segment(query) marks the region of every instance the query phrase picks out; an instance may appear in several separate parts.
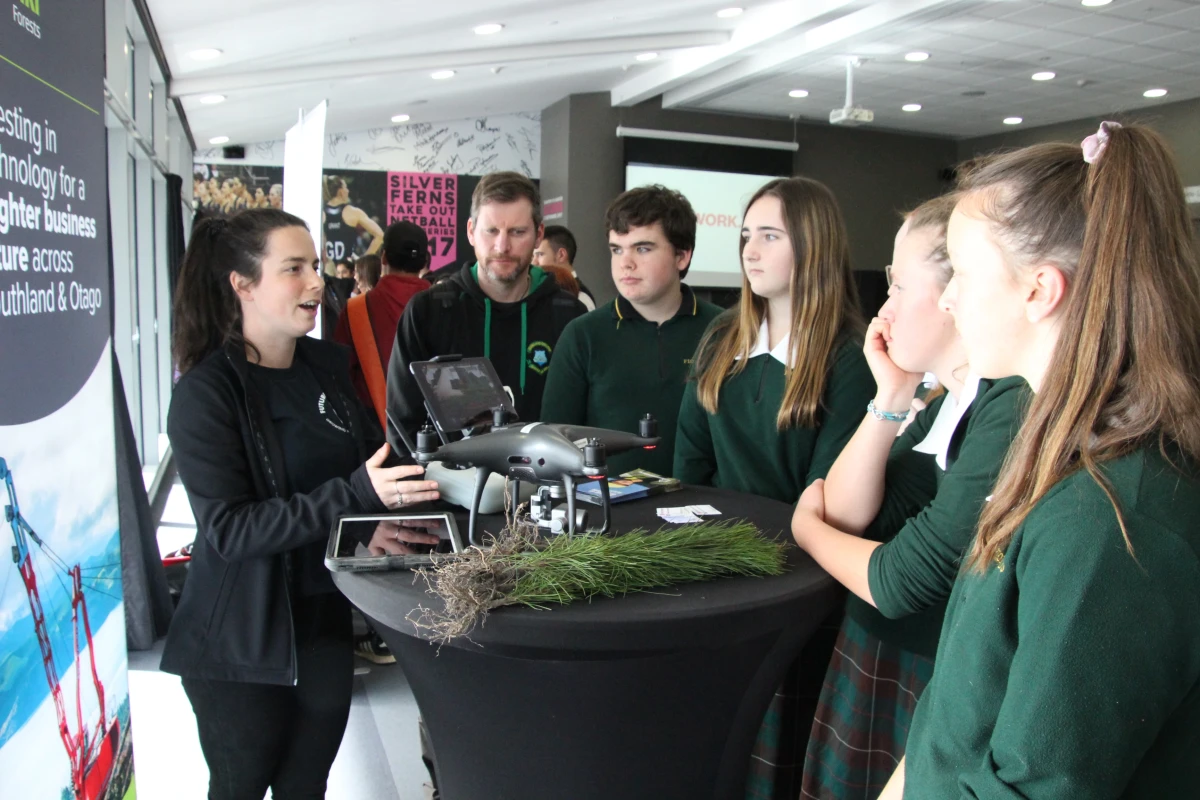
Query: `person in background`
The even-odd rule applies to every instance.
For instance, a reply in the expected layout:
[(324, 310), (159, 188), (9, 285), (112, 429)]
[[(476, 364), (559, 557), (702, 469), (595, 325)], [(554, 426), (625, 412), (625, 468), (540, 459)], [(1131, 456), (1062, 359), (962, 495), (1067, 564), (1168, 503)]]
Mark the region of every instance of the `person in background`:
[(577, 251), (577, 242), (570, 230), (560, 225), (545, 226), (543, 235), (534, 252), (533, 264), (542, 268), (553, 267), (561, 267), (569, 271), (578, 283), (579, 289), (577, 296), (588, 311), (594, 310), (596, 306), (594, 295), (583, 283), (573, 265)]
[(580, 285), (578, 281), (568, 268), (554, 265), (540, 266), (540, 268), (551, 276), (559, 286), (562, 289), (583, 302), (583, 296), (580, 292)]
[(541, 236), (541, 204), (536, 185), (528, 178), (516, 172), (496, 172), (483, 177), (473, 192), (467, 232), (478, 262), (412, 298), (400, 321), (387, 372), (388, 439), (396, 446), (404, 446), (397, 431), (400, 427), (412, 438), (426, 418), (424, 403), (408, 365), (440, 355), (455, 354), (490, 359), (502, 383), (510, 389), (521, 420), (539, 421), (545, 378), (561, 333), (570, 321), (585, 312), (581, 302), (562, 290), (543, 270), (531, 266), (533, 252)]
[(174, 355), (182, 375), (172, 394), (167, 430), (178, 471), (198, 525), (189, 573), (164, 646), (161, 670), (178, 675), (195, 714), (200, 744), (208, 768), (210, 800), (274, 797), (324, 798), (329, 771), (340, 746), (350, 709), (353, 672), (350, 605), (334, 586), (322, 558), (331, 526), (343, 515), (399, 509), (437, 498), (436, 483), (421, 479), (421, 466), (388, 466), (389, 450), (377, 425), (355, 400), (342, 348), (306, 335), (314, 326), (323, 286), (316, 249), (303, 220), (274, 209), (255, 209), (226, 220), (205, 220), (195, 229), (183, 261), (174, 302)]
[[(430, 287), (429, 282), (417, 276), (429, 261), (428, 240), (425, 230), (411, 221), (400, 220), (386, 228), (381, 255), (381, 274), (375, 287), (363, 300), (373, 336), (370, 341), (359, 341), (354, 338), (350, 315), (343, 312), (334, 335), (334, 340), (350, 348), (350, 375), (358, 396), (367, 407), (376, 408), (363, 369), (364, 360), (373, 356), (367, 348), (374, 348), (374, 354), (386, 374), (401, 317), (414, 296)], [(370, 257), (364, 256), (359, 263)]]
[[(324, 257), (334, 263), (348, 262), (356, 255), (375, 255), (382, 244), (383, 231), (377, 222), (362, 209), (350, 203), (349, 186), (341, 176), (329, 175), (324, 178), (323, 192), (325, 204), (323, 208), (323, 223)], [(373, 237), (363, 253), (356, 253), (355, 246), (358, 242), (358, 228)]]
[[(1193, 796), (1200, 778), (1200, 554), (1200, 269), (1177, 165), (1162, 137), (1146, 127), (1105, 122), (1083, 145), (1045, 143), (993, 157), (960, 177), (960, 198), (948, 227), (948, 249), (955, 273), (942, 299), (965, 343), (972, 370), (987, 379), (1021, 375), (1035, 395), (979, 520), (977, 532), (952, 589), (931, 682), (917, 705), (905, 756), (881, 797), (1001, 797), (1145, 800)], [(938, 571), (914, 559), (879, 576), (907, 597), (918, 597), (943, 581)], [(813, 498), (801, 498), (809, 515), (822, 516)]]
[[(988, 381), (968, 373), (966, 351), (950, 317), (937, 307), (951, 274), (945, 231), (957, 198), (951, 195), (930, 200), (908, 215), (897, 237), (889, 277), (888, 299), (868, 328), (864, 351), (878, 386), (873, 406), (822, 482), (826, 525), (799, 525), (793, 530), (797, 543), (852, 592), (824, 681), (808, 742), (800, 796), (829, 800), (875, 800), (902, 756), (915, 705), (931, 676), (948, 592), (1019, 423), (1027, 388), (1019, 377)], [(927, 542), (935, 543), (945, 579), (942, 595), (926, 599), (917, 613), (892, 621), (875, 608), (889, 609), (882, 586), (868, 587), (871, 566), (927, 550)], [(922, 412), (903, 413), (928, 371), (947, 389)]]
[(354, 295), (366, 293), (375, 287), (380, 279), (382, 271), (382, 259), (378, 256), (366, 255), (361, 257), (355, 262), (354, 269), (355, 288)]
[(354, 279), (354, 269), (350, 261), (337, 261), (335, 264), (335, 277), (345, 280), (346, 279)]
[(593, 426), (637, 433), (639, 420), (649, 412), (658, 420), (659, 445), (652, 451), (636, 450), (608, 457), (610, 476), (640, 467), (665, 476), (672, 473), (676, 425), (683, 392), (696, 348), (708, 325), (721, 313), (720, 307), (700, 300), (682, 280), (688, 272), (695, 246), (696, 215), (684, 195), (659, 185), (632, 189), (615, 198), (605, 213), (613, 279), (618, 299), (573, 321), (564, 331), (548, 378), (542, 409), (542, 421)]

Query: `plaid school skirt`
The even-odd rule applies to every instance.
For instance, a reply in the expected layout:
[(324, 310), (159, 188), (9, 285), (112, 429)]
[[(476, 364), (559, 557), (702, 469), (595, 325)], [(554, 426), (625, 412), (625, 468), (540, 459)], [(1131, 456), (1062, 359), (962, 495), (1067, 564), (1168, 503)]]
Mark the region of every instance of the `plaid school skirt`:
[(808, 742), (800, 795), (800, 800), (876, 800), (901, 759), (917, 702), (932, 676), (934, 661), (880, 641), (847, 616), (843, 621), (823, 685)]
[(821, 694), (823, 681), (839, 631), (838, 623), (842, 615), (840, 608), (819, 627), (790, 668), (768, 707), (751, 755), (745, 794), (746, 800), (796, 800), (799, 796), (807, 742)]

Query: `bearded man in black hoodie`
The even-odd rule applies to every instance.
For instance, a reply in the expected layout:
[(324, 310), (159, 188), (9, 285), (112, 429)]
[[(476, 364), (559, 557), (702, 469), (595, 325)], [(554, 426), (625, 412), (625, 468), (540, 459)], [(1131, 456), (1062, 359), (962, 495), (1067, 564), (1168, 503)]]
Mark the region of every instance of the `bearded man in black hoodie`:
[(551, 276), (531, 264), (534, 251), (543, 234), (542, 207), (538, 190), (531, 180), (516, 172), (497, 172), (482, 177), (473, 194), (467, 233), (476, 255), (476, 264), (464, 266), (457, 275), (413, 296), (400, 321), (390, 359), (387, 380), (388, 439), (399, 453), (407, 452), (395, 429), (400, 425), (411, 438), (427, 417), (422, 398), (408, 365), (448, 354), (489, 358), (503, 383), (511, 390), (520, 420), (539, 421), (545, 379), (557, 341), (568, 322), (586, 312), (582, 303), (558, 287)]

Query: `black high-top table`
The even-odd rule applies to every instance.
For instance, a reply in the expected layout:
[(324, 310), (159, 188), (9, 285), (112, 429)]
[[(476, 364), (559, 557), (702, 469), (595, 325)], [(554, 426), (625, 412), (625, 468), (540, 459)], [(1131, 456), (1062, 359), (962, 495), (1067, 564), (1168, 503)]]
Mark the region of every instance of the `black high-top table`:
[[(618, 598), (580, 602), (543, 611), (520, 608), (498, 608), (469, 636), (438, 648), (406, 619), (415, 608), (439, 603), (411, 573), (333, 573), (338, 588), (372, 620), (405, 671), (429, 733), (442, 800), (682, 800), (742, 798), (751, 751), (768, 703), (788, 668), (839, 598), (833, 580), (800, 550), (788, 548), (788, 573), (773, 578), (726, 578)], [(614, 532), (661, 528), (657, 507), (711, 504), (723, 514), (708, 519), (748, 519), (769, 535), (790, 542), (791, 506), (759, 497), (715, 489), (688, 487), (681, 491), (612, 506)], [(496, 531), (504, 524), (502, 518), (483, 517), (483, 530)]]

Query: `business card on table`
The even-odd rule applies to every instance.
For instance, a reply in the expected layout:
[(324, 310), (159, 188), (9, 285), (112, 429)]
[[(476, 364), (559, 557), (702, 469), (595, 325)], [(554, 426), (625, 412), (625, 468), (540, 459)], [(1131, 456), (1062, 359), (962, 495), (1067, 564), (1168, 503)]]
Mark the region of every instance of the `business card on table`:
[(688, 514), (670, 515), (659, 515), (664, 522), (672, 524), (693, 524), (703, 522), (704, 519), (689, 513)]
[(700, 516), (707, 516), (720, 515), (720, 512), (711, 505), (693, 505), (688, 507), (693, 514)]

